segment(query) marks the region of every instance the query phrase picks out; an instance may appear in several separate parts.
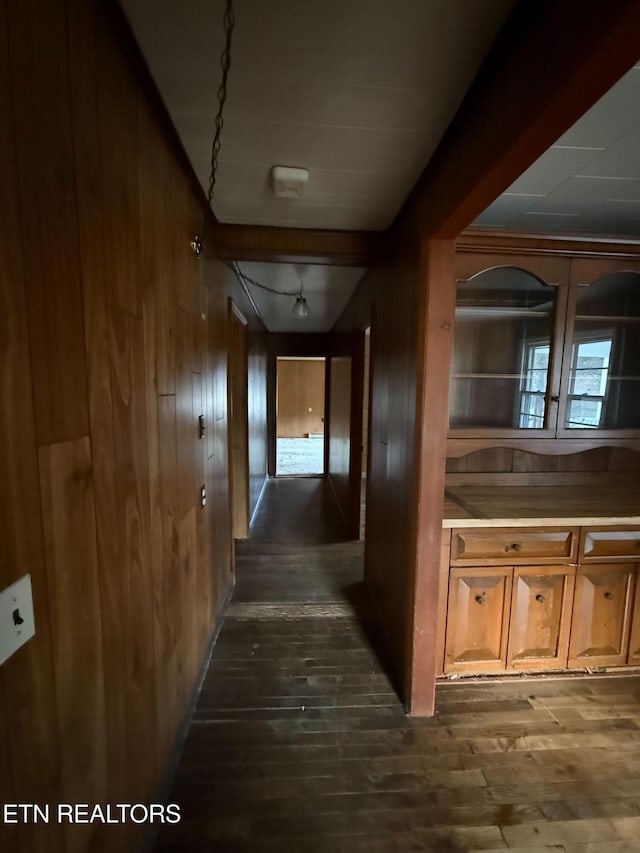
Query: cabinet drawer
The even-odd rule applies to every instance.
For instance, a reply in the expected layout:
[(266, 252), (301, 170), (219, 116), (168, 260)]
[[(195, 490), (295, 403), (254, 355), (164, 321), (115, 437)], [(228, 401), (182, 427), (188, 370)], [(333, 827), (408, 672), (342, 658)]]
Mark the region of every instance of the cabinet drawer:
[(454, 530), (452, 535), (451, 558), (452, 565), (464, 566), (475, 565), (491, 565), (505, 563), (512, 565), (551, 564), (574, 561), (577, 552), (578, 528), (564, 529), (542, 528), (475, 528)]
[(601, 561), (604, 557), (607, 561), (614, 560), (631, 560), (638, 561), (640, 557), (640, 532), (639, 528), (619, 527), (603, 527), (601, 528), (584, 528), (581, 533), (580, 550), (580, 562)]

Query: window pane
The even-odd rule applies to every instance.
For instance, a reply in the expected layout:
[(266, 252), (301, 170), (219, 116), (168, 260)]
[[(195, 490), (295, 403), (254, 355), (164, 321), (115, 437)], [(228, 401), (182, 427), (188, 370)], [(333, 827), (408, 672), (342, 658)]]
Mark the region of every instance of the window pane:
[[(451, 394), (450, 424), (453, 428), (466, 426), (542, 429), (545, 424), (551, 336), (556, 300), (556, 289), (542, 284), (533, 276), (519, 269), (502, 268), (488, 271), (458, 285)], [(539, 398), (525, 397), (526, 392), (538, 392)]]

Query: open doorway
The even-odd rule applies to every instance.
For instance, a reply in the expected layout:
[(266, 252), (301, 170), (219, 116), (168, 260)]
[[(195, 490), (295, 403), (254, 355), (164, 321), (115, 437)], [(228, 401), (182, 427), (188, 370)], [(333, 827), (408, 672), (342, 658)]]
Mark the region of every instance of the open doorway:
[(325, 361), (323, 357), (305, 358), (279, 357), (277, 361), (276, 476), (320, 476), (324, 474)]

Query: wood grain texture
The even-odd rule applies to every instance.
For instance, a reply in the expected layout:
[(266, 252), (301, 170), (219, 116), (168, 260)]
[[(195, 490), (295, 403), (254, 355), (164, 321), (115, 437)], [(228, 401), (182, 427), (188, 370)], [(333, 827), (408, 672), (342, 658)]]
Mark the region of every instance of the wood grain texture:
[(330, 399), (328, 429), (329, 437), (328, 469), (326, 473), (331, 480), (339, 503), (345, 518), (350, 519), (351, 452), (352, 454), (351, 437), (352, 378), (353, 360), (351, 356), (331, 357), (330, 382)]
[[(66, 744), (61, 754), (62, 788), (65, 802), (107, 802), (107, 749), (105, 693), (99, 589), (99, 571), (90, 441), (88, 437), (39, 449), (39, 459), (42, 511), (47, 561), (47, 585), (51, 611), (51, 628), (56, 681), (57, 713), (60, 742)], [(95, 826), (73, 826), (67, 830), (67, 847), (69, 851), (81, 851), (89, 847)]]
[[(23, 255), (31, 347), (32, 379), (37, 441), (41, 445), (79, 437), (88, 433), (88, 415), (81, 283), (77, 265), (79, 242), (76, 208), (70, 96), (68, 78), (66, 17), (64, 2), (38, 2), (37, 11), (18, 2), (8, 2), (11, 74), (17, 88), (13, 103), (17, 174), (20, 191), (21, 226), (26, 242)], [(55, 199), (55, 216), (46, 205), (46, 199)], [(47, 139), (47, 157), (43, 156), (42, 139)], [(35, 115), (38, 129), (34, 130)]]
[[(19, 802), (143, 802), (153, 800), (173, 747), (208, 641), (232, 583), (226, 420), (226, 339), (206, 310), (232, 297), (245, 304), (233, 277), (212, 257), (199, 266), (184, 240), (196, 221), (202, 224), (201, 196), (154, 107), (147, 102), (137, 57), (131, 57), (115, 17), (99, 1), (51, 0), (27, 9), (12, 0), (1, 0), (0, 13), (0, 108), (8, 120), (0, 124), (2, 231), (0, 235), (0, 386), (6, 398), (0, 425), (0, 467), (8, 498), (0, 506), (0, 589), (28, 572), (32, 573), (37, 636), (1, 667), (0, 742), (11, 754), (0, 770), (0, 787)], [(132, 823), (123, 827), (28, 825), (17, 829), (19, 853), (113, 853), (138, 848), (141, 832)], [(196, 415), (217, 398), (219, 419), (210, 446), (198, 438)], [(264, 392), (256, 373), (253, 435), (265, 445)], [(210, 509), (199, 508), (199, 488), (209, 486)], [(43, 132), (53, 160), (41, 157)]]
[[(45, 572), (45, 555), (41, 518), (32, 508), (39, 505), (39, 483), (27, 316), (14, 131), (11, 120), (0, 122), (0, 208), (3, 212), (3, 226), (0, 233), (0, 379), (4, 413), (0, 421), (0, 470), (7, 499), (0, 501), (0, 536), (4, 554), (0, 562), (0, 589), (31, 572), (38, 634), (2, 666), (2, 710), (0, 714), (9, 740), (5, 741), (8, 759), (0, 771), (0, 777), (17, 802), (54, 801), (60, 788), (60, 761), (50, 629), (50, 621)], [(11, 30), (7, 29), (7, 4), (0, 3), (0, 112), (10, 118), (13, 110), (9, 56)], [(32, 825), (15, 831), (24, 850), (64, 852), (61, 833), (47, 834), (44, 825)]]

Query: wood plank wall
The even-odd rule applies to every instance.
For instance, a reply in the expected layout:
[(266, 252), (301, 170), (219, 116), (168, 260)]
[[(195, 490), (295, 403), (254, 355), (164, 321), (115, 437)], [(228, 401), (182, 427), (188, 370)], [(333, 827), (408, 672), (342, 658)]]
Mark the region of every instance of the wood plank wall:
[(411, 649), (408, 637), (411, 631), (415, 565), (415, 472), (417, 463), (415, 434), (418, 334), (415, 308), (418, 298), (418, 281), (415, 256), (407, 251), (397, 266), (370, 271), (360, 284), (336, 327), (336, 333), (371, 326), (370, 343), (370, 407), (369, 460), (365, 547), (365, 581), (383, 621), (397, 671), (399, 691), (407, 701), (411, 690)]
[(332, 334), (332, 355), (329, 361), (329, 401), (327, 421), (328, 449), (326, 470), (347, 525), (350, 536), (355, 539), (360, 537), (361, 491), (361, 477), (364, 411), (363, 405), (365, 374), (365, 333), (357, 330), (347, 335), (343, 334)]
[[(37, 635), (0, 668), (0, 798), (6, 802), (144, 802), (154, 799), (217, 618), (232, 584), (228, 489), (225, 328), (229, 295), (249, 317), (251, 310), (231, 273), (210, 255), (198, 262), (189, 248), (189, 238), (203, 227), (202, 198), (151, 97), (148, 80), (119, 20), (98, 0), (0, 0), (0, 362), (0, 471), (5, 493), (0, 505), (0, 589), (29, 571), (32, 577)], [(58, 826), (40, 823), (6, 828), (11, 849), (26, 853), (138, 850), (140, 829), (133, 826)], [(252, 333), (250, 361), (251, 474), (254, 503), (266, 473), (266, 336)], [(198, 438), (198, 414), (207, 416), (206, 439)], [(200, 485), (208, 485), (208, 506), (200, 507)]]
[(297, 438), (306, 437), (309, 433), (324, 434), (325, 361), (295, 359), (291, 360), (278, 360), (277, 390), (278, 398), (277, 423), (277, 438)]

